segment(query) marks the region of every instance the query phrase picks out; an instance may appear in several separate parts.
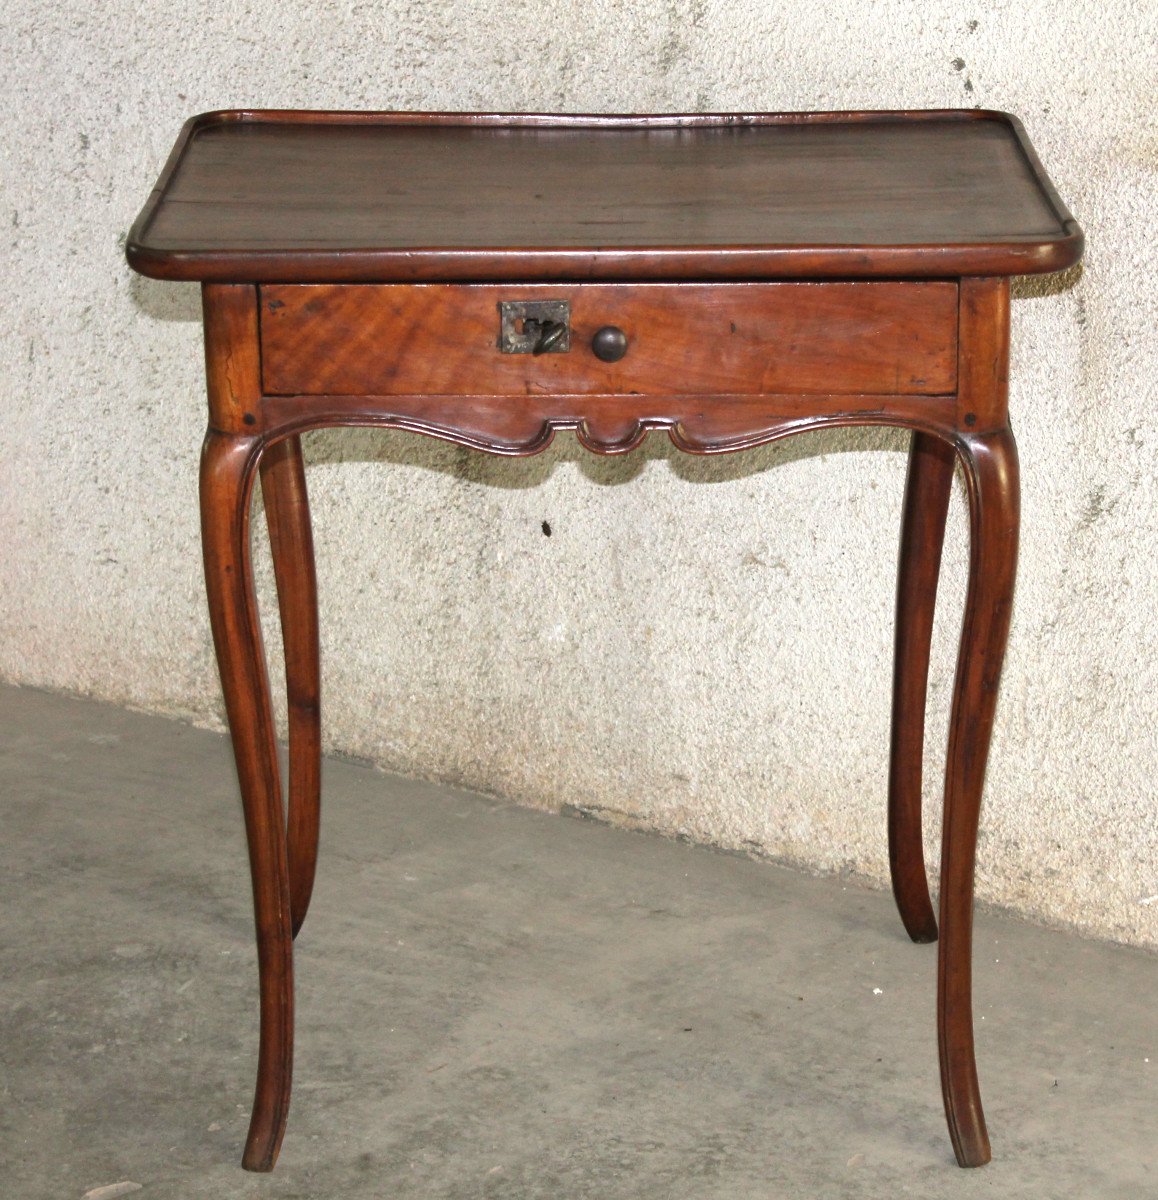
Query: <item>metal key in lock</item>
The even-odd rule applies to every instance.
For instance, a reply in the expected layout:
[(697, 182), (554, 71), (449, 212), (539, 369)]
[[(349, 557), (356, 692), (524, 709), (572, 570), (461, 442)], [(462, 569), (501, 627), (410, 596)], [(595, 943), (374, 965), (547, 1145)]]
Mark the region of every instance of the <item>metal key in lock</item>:
[(547, 319), (528, 318), (523, 321), (522, 332), (536, 338), (531, 353), (536, 356), (552, 350), (568, 334), (568, 328), (565, 322)]
[(565, 353), (571, 349), (570, 305), (568, 301), (556, 300), (538, 301), (505, 301), (499, 303), (500, 325), (498, 347), (503, 354), (530, 354)]

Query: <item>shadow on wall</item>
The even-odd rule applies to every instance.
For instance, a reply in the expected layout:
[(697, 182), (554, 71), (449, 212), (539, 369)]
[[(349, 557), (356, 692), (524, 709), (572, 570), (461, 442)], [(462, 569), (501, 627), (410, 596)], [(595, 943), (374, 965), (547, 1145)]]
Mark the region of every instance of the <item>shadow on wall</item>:
[(168, 322), (187, 322), (200, 324), (202, 319), (200, 285), (196, 283), (178, 283), (147, 278), (133, 272), (129, 279), (129, 296), (138, 312), (152, 320)]
[(1066, 270), (1047, 275), (1025, 276), (1013, 277), (1011, 281), (1011, 301), (1037, 299), (1056, 296), (1074, 289), (1081, 282), (1084, 271), (1084, 262), (1080, 262)]
[[(675, 476), (690, 483), (713, 484), (755, 476), (793, 462), (836, 454), (908, 450), (909, 432), (895, 427), (862, 426), (807, 432), (740, 453), (696, 457), (676, 450), (665, 436), (654, 432), (638, 448), (622, 456), (598, 456), (588, 451), (572, 436), (555, 438), (550, 454), (524, 458), (506, 458), (402, 431), (344, 428), (318, 430), (306, 435), (303, 445), (307, 464), (331, 464), (348, 461), (405, 464), (496, 488), (525, 489), (537, 487), (549, 478), (559, 463), (576, 463), (588, 481), (604, 486), (623, 484), (637, 478), (651, 461), (664, 460)], [(200, 285), (158, 281), (134, 274), (129, 283), (131, 299), (141, 314), (153, 320), (201, 323)], [(1080, 265), (1053, 275), (1014, 278), (1012, 285), (1013, 300), (1051, 297), (1073, 289), (1080, 282), (1084, 268)]]

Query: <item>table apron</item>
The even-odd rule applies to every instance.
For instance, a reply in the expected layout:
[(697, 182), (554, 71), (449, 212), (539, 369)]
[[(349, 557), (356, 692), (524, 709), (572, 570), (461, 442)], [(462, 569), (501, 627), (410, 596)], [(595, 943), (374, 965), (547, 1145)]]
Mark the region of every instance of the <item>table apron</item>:
[(895, 425), (953, 437), (956, 398), (951, 395), (840, 395), (784, 394), (756, 396), (731, 394), (714, 396), (624, 396), (610, 395), (505, 397), (485, 396), (388, 396), (341, 395), (265, 396), (262, 401), (264, 433), (271, 440), (312, 429), (337, 426), (376, 426), (408, 429), (498, 455), (523, 456), (542, 452), (559, 430), (574, 430), (583, 446), (596, 453), (615, 454), (635, 449), (651, 430), (666, 430), (678, 449), (698, 455), (743, 450), (810, 429), (850, 425)]

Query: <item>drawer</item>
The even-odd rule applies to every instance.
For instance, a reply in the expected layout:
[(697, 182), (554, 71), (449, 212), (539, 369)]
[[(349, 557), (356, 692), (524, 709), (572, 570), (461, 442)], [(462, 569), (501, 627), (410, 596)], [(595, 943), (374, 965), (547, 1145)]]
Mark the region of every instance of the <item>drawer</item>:
[[(455, 395), (600, 394), (681, 395), (740, 394), (948, 394), (955, 390), (957, 363), (957, 285), (951, 281), (717, 284), (409, 285), (264, 285), (260, 290), (263, 389), (267, 395)], [(500, 302), (562, 300), (570, 304), (570, 350), (539, 355), (502, 353), (499, 348)], [(627, 337), (627, 352), (618, 362), (604, 363), (592, 351), (592, 336), (605, 326), (617, 326)]]

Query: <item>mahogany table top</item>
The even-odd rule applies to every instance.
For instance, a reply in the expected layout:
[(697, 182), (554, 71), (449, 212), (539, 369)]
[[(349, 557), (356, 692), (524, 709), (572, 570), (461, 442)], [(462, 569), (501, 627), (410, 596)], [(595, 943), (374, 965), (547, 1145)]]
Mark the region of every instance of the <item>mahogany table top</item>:
[(187, 122), (156, 188), (130, 233), (127, 254), (135, 269), (159, 278), (245, 282), (305, 282), (512, 279), (708, 279), (940, 277), (1034, 273), (1064, 269), (1082, 256), (1082, 232), (1060, 201), (1015, 117), (977, 109), (934, 112), (626, 117), (236, 111), (204, 114)]

